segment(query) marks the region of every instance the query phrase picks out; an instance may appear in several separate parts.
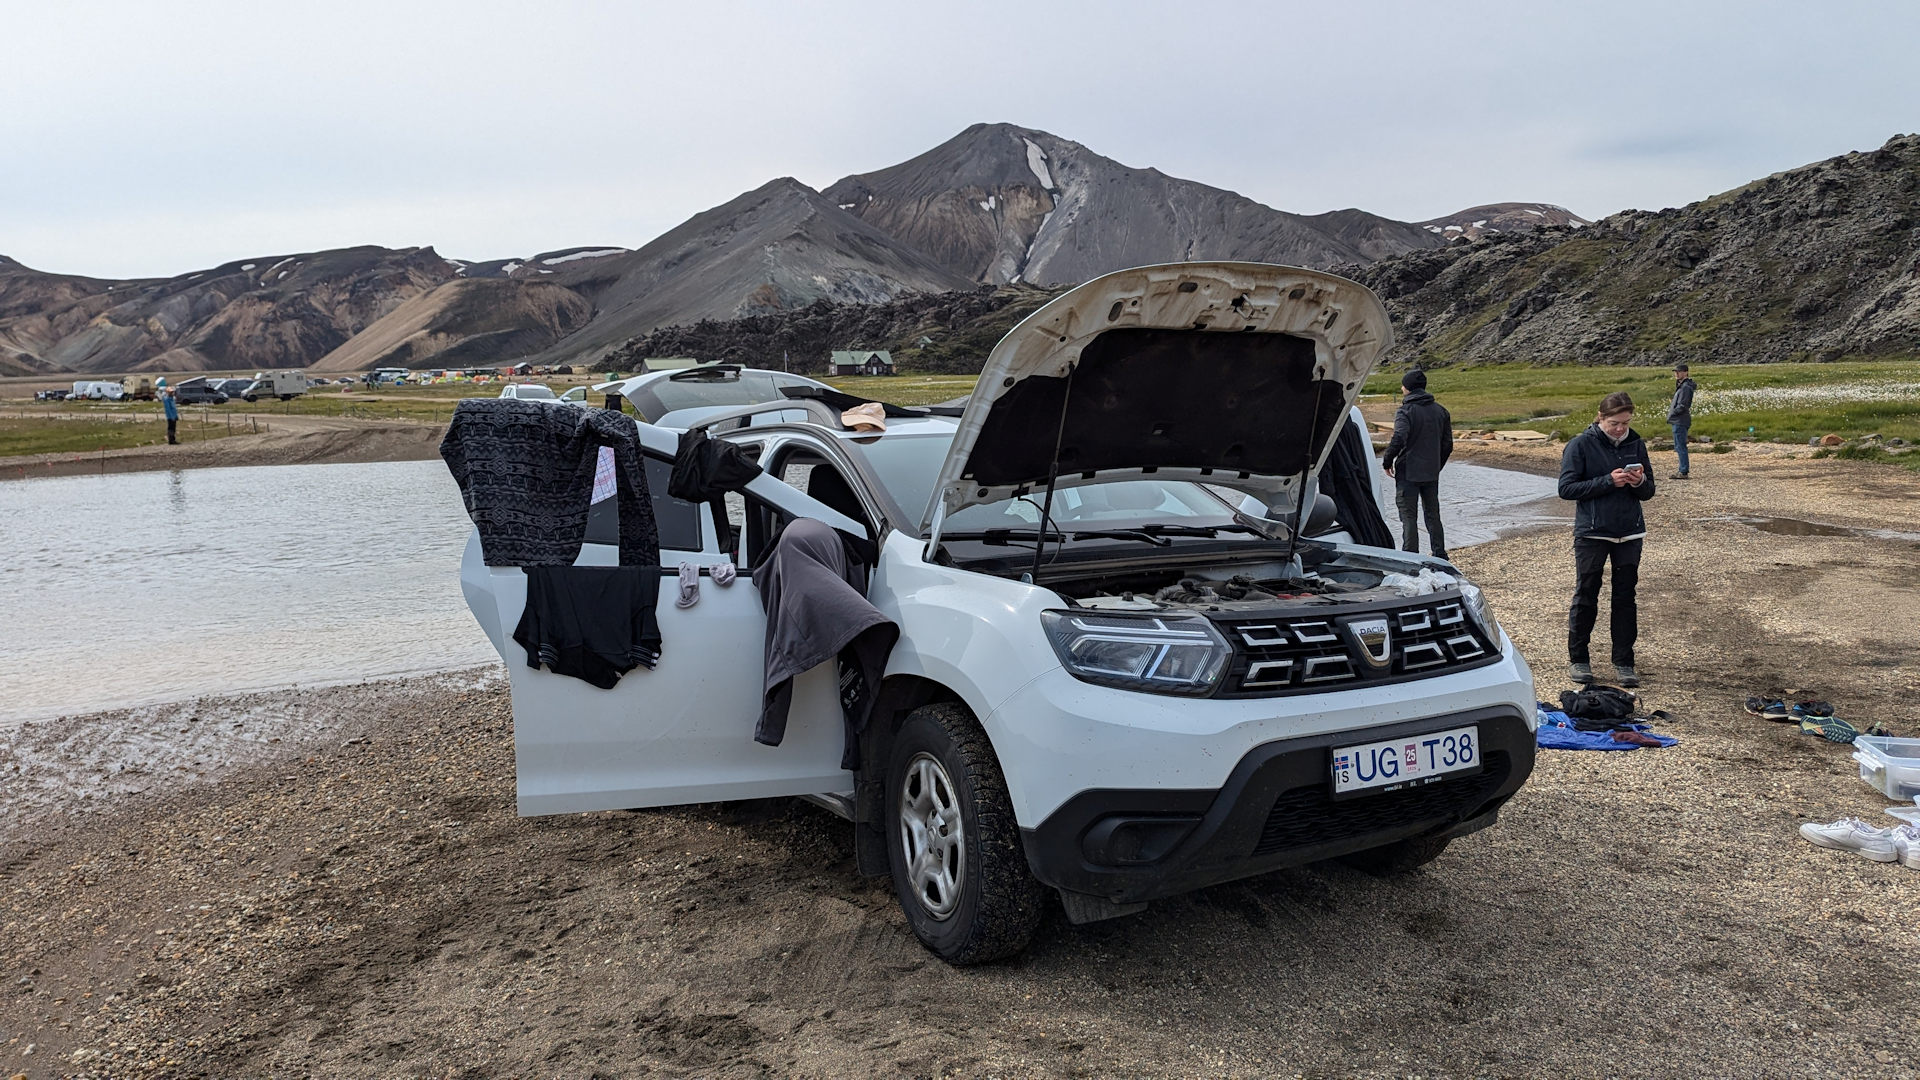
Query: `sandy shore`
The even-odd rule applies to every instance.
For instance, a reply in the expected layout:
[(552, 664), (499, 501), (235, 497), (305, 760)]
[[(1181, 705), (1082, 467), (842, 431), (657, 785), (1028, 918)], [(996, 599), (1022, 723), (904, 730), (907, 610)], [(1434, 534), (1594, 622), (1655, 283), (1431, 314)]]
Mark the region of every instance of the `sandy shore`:
[(435, 458), (446, 425), (404, 420), (372, 420), (320, 416), (274, 415), (261, 420), (270, 427), (267, 431), (175, 445), (163, 444), (86, 453), (66, 453), (0, 457), (0, 481), (33, 477), (258, 465), (349, 463)]
[[(1392, 882), (1317, 866), (1206, 890), (1122, 920), (1076, 928), (1055, 916), (1026, 956), (1002, 966), (960, 972), (929, 959), (906, 928), (885, 882), (856, 875), (847, 827), (795, 800), (525, 820), (514, 817), (509, 702), (498, 673), (271, 694), (63, 719), (0, 733), (1, 1075), (54, 1076), (1239, 1076), (1914, 1076), (1917, 1070), (1920, 872), (1809, 846), (1798, 823), (1852, 813), (1892, 824), (1842, 748), (1748, 716), (1739, 702), (1761, 691), (1828, 698), (1848, 717), (1920, 732), (1920, 544), (1850, 535), (1784, 535), (1736, 519), (1783, 518), (1920, 533), (1920, 477), (1893, 467), (1750, 454), (1697, 456), (1694, 481), (1661, 484), (1643, 576), (1641, 664), (1650, 705), (1672, 711), (1678, 748), (1617, 754), (1547, 753), (1498, 826), (1460, 842), (1428, 869)], [(1568, 540), (1554, 532), (1459, 551), (1550, 695), (1562, 688)]]

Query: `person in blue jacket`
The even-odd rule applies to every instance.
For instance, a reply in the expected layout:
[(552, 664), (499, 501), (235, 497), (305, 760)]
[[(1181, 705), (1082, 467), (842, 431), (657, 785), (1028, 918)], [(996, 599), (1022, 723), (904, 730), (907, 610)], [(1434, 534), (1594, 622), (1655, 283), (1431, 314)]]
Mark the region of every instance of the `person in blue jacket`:
[(157, 381), (157, 391), (160, 397), (167, 429), (167, 443), (171, 445), (177, 444), (176, 431), (178, 416), (178, 409), (174, 390), (168, 386), (164, 377)]
[(1570, 441), (1564, 450), (1557, 492), (1562, 499), (1577, 502), (1574, 526), (1576, 588), (1569, 612), (1569, 677), (1578, 684), (1593, 682), (1588, 643), (1597, 618), (1599, 589), (1609, 561), (1612, 565), (1610, 637), (1612, 661), (1622, 687), (1639, 686), (1634, 656), (1637, 633), (1636, 589), (1646, 528), (1641, 504), (1655, 495), (1655, 483), (1643, 438), (1631, 428), (1635, 408), (1628, 393), (1616, 392), (1601, 400), (1595, 423)]

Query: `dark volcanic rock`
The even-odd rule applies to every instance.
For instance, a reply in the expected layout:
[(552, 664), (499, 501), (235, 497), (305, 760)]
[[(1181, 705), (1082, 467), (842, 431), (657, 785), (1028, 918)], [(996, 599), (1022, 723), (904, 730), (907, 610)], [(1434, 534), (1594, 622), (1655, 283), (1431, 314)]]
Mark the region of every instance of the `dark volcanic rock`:
[(1525, 233), (1486, 233), (1479, 240), (1338, 270), (1377, 289), (1394, 315), (1397, 343), (1389, 358), (1434, 363), (1505, 361), (1576, 363), (1756, 362), (1920, 353), (1920, 136), (1897, 136), (1878, 150), (1846, 155), (1774, 175), (1683, 208), (1618, 213), (1583, 229), (1549, 226)]
[(828, 200), (979, 282), (1075, 283), (1130, 266), (1182, 260), (1241, 259), (1318, 267), (1372, 259), (1440, 245), (1441, 238), (1417, 226), (1350, 209), (1309, 217), (1275, 210), (1229, 191), (1122, 164), (1046, 132), (1003, 124), (978, 124), (925, 154), (878, 172), (846, 177), (824, 190)]
[(914, 371), (976, 374), (993, 346), (1013, 325), (1062, 291), (1019, 284), (937, 294), (914, 294), (881, 304), (849, 303), (822, 299), (798, 310), (727, 320), (703, 320), (693, 324), (667, 327), (628, 342), (609, 358), (609, 367), (632, 371), (646, 357), (683, 356), (806, 373), (823, 373), (833, 349), (891, 349), (897, 362)]

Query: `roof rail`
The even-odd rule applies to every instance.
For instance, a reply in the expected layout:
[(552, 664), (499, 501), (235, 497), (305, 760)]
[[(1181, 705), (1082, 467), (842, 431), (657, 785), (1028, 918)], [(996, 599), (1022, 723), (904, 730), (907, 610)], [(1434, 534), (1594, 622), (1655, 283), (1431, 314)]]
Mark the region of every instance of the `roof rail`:
[(817, 425), (832, 430), (843, 430), (838, 411), (819, 401), (802, 399), (758, 403), (744, 406), (705, 418), (689, 426), (688, 430), (705, 430), (711, 432), (731, 431), (750, 426), (753, 416), (785, 412), (801, 409), (807, 413), (807, 418), (800, 422)]

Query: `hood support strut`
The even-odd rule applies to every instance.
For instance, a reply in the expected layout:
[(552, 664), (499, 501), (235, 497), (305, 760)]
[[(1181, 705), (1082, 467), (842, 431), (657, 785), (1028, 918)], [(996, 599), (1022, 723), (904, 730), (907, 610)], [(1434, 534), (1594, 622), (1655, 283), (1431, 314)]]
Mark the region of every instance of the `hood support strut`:
[[(1289, 570), (1297, 575), (1297, 549), (1300, 536), (1300, 527), (1306, 512), (1306, 482), (1313, 469), (1314, 461), (1308, 460), (1300, 473), (1294, 500), (1296, 505), (1292, 521), (1289, 526), (1288, 545), (1286, 559)], [(1319, 432), (1317, 426), (1321, 413), (1326, 384), (1324, 379), (1318, 381), (1313, 412), (1313, 422), (1315, 426), (1310, 432), (1310, 445), (1319, 445)], [(1344, 413), (1340, 420), (1341, 425), (1348, 422)]]
[[(1059, 472), (1060, 451), (1064, 440), (1064, 429), (1070, 406), (1075, 373), (1078, 366), (1077, 361), (1068, 366), (1056, 428), (1056, 437), (1050, 462), (1048, 478), (1037, 535), (1033, 565), (1028, 577), (1028, 584), (1037, 584), (1042, 565), (1042, 560), (1047, 532), (1051, 519), (1051, 507)], [(1059, 542), (1064, 545), (1065, 539), (1064, 534)]]

